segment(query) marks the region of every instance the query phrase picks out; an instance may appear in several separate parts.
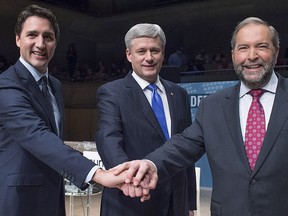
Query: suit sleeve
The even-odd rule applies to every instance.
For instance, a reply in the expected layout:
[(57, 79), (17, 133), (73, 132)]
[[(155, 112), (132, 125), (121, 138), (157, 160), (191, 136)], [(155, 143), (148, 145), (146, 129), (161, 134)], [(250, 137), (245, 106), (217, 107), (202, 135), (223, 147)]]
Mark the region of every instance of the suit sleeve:
[(88, 173), (95, 164), (81, 155), (81, 154), (63, 143), (63, 141), (56, 135), (52, 132), (43, 119), (47, 118), (46, 114), (41, 106), (32, 93), (22, 86), (10, 80), (6, 81), (1, 80), (2, 85), (0, 89), (0, 109), (1, 141), (3, 145), (9, 146), (9, 149), (14, 148), (21, 148), (21, 149), (27, 157), (34, 157), (66, 178), (67, 178), (77, 186), (81, 188), (85, 187), (84, 181)]
[(129, 160), (123, 148), (124, 143), (123, 140), (123, 135), (121, 117), (120, 110), (119, 106), (117, 102), (118, 98), (117, 93), (103, 86), (98, 89), (96, 96), (97, 98), (97, 106), (99, 114), (98, 124), (98, 128), (95, 137), (97, 149), (106, 168), (110, 168)]
[(162, 181), (176, 174), (176, 173), (189, 167), (201, 158), (205, 152), (205, 148), (204, 144), (202, 124), (203, 104), (204, 98), (200, 104), (194, 122), (181, 133), (175, 135), (161, 146), (153, 152), (146, 156), (146, 158), (154, 162), (158, 169), (159, 181)]
[[(189, 208), (191, 210), (196, 210), (197, 208), (197, 198), (196, 183), (195, 164), (193, 164), (193, 165), (187, 168), (186, 171), (187, 178), (188, 184), (187, 188), (188, 192)], [(185, 89), (186, 102), (187, 112), (187, 127), (189, 127), (192, 123), (192, 119), (190, 106), (190, 102), (189, 97)]]

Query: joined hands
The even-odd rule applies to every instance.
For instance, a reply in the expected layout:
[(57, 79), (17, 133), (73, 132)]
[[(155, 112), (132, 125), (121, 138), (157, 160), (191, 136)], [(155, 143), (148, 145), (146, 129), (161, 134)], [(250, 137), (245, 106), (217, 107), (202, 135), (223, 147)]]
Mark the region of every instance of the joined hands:
[(93, 180), (107, 187), (116, 188), (120, 189), (126, 196), (135, 197), (140, 197), (141, 202), (143, 202), (150, 199), (150, 189), (155, 189), (158, 179), (157, 170), (153, 163), (147, 160), (136, 160), (134, 161), (126, 162), (115, 167), (109, 170), (98, 169), (93, 177)]

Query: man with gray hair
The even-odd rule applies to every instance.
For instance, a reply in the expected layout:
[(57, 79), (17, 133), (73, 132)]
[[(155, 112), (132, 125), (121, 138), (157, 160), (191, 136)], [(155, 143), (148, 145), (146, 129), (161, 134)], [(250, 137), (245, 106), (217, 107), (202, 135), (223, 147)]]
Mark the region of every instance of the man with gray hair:
[(231, 42), (232, 50), (232, 59), (235, 71), (241, 81), (235, 85), (202, 99), (193, 124), (182, 133), (174, 136), (161, 147), (141, 160), (127, 163), (119, 167), (119, 171), (129, 168), (127, 181), (133, 177), (134, 185), (137, 186), (137, 181), (141, 181), (144, 173), (151, 180), (150, 185), (152, 189), (156, 185), (158, 178), (162, 181), (194, 163), (206, 152), (212, 173), (213, 189), (211, 203), (211, 215), (224, 216), (286, 216), (288, 211), (288, 186), (287, 182), (288, 176), (287, 170), (288, 166), (287, 154), (288, 150), (288, 80), (274, 71), (279, 51), (279, 37), (277, 31), (265, 21), (255, 17), (249, 17), (238, 24), (233, 34)]
[[(126, 56), (132, 67), (132, 71), (124, 78), (105, 84), (98, 89), (97, 94), (97, 101), (99, 114), (98, 127), (96, 134), (96, 142), (98, 151), (106, 168), (110, 168), (127, 161), (137, 159), (141, 159), (159, 147), (174, 134), (182, 132), (184, 128), (191, 124), (191, 116), (190, 105), (187, 93), (184, 89), (172, 82), (162, 79), (159, 75), (162, 65), (164, 57), (166, 38), (164, 33), (159, 25), (143, 23), (135, 25), (129, 30), (125, 36), (126, 50)], [(171, 178), (159, 183), (156, 190), (150, 192), (153, 198), (143, 203), (138, 199), (124, 196), (122, 192), (108, 188), (104, 188), (102, 197), (101, 212), (101, 216), (183, 216), (194, 215), (193, 211), (196, 207), (195, 167), (193, 165), (188, 168), (176, 174)], [(138, 192), (136, 187), (135, 192), (136, 197)]]

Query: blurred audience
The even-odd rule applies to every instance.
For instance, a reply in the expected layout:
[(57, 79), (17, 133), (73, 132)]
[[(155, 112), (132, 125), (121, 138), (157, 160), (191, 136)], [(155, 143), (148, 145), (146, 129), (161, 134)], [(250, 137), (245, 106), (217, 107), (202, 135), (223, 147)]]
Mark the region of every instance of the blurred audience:
[(69, 73), (70, 78), (71, 80), (73, 79), (77, 64), (77, 53), (74, 43), (70, 43), (72, 44), (69, 44), (66, 56), (67, 64), (67, 69)]
[(209, 62), (209, 55), (207, 54), (205, 49), (201, 49), (200, 53), (196, 55), (195, 60), (196, 61), (200, 62), (202, 65), (208, 64)]
[(216, 52), (213, 56), (211, 60), (213, 64), (214, 63), (217, 64), (221, 63), (223, 58), (226, 58), (225, 54), (223, 54), (221, 49), (222, 48), (218, 47)]
[(186, 69), (188, 65), (187, 57), (186, 54), (183, 53), (183, 49), (182, 47), (178, 47), (176, 51), (169, 56), (168, 61), (168, 66), (180, 67), (184, 69), (182, 70), (186, 70)]

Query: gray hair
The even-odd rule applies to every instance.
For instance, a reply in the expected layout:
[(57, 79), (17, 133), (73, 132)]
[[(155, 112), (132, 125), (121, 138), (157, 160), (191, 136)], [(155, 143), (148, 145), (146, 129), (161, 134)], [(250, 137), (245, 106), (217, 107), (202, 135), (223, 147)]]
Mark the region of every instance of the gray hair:
[(252, 23), (254, 24), (258, 24), (263, 25), (269, 28), (270, 31), (272, 36), (272, 42), (275, 48), (278, 49), (279, 49), (280, 45), (279, 35), (275, 28), (272, 26), (267, 22), (256, 17), (248, 17), (239, 23), (236, 27), (232, 35), (231, 43), (232, 51), (235, 47), (236, 43), (236, 36), (240, 30), (242, 28), (247, 25)]
[(159, 25), (155, 24), (144, 23), (140, 23), (135, 25), (129, 29), (125, 36), (125, 40), (126, 48), (130, 48), (133, 39), (142, 37), (155, 38), (159, 36), (162, 43), (163, 48), (165, 47), (166, 43), (166, 39), (165, 34), (161, 27)]

